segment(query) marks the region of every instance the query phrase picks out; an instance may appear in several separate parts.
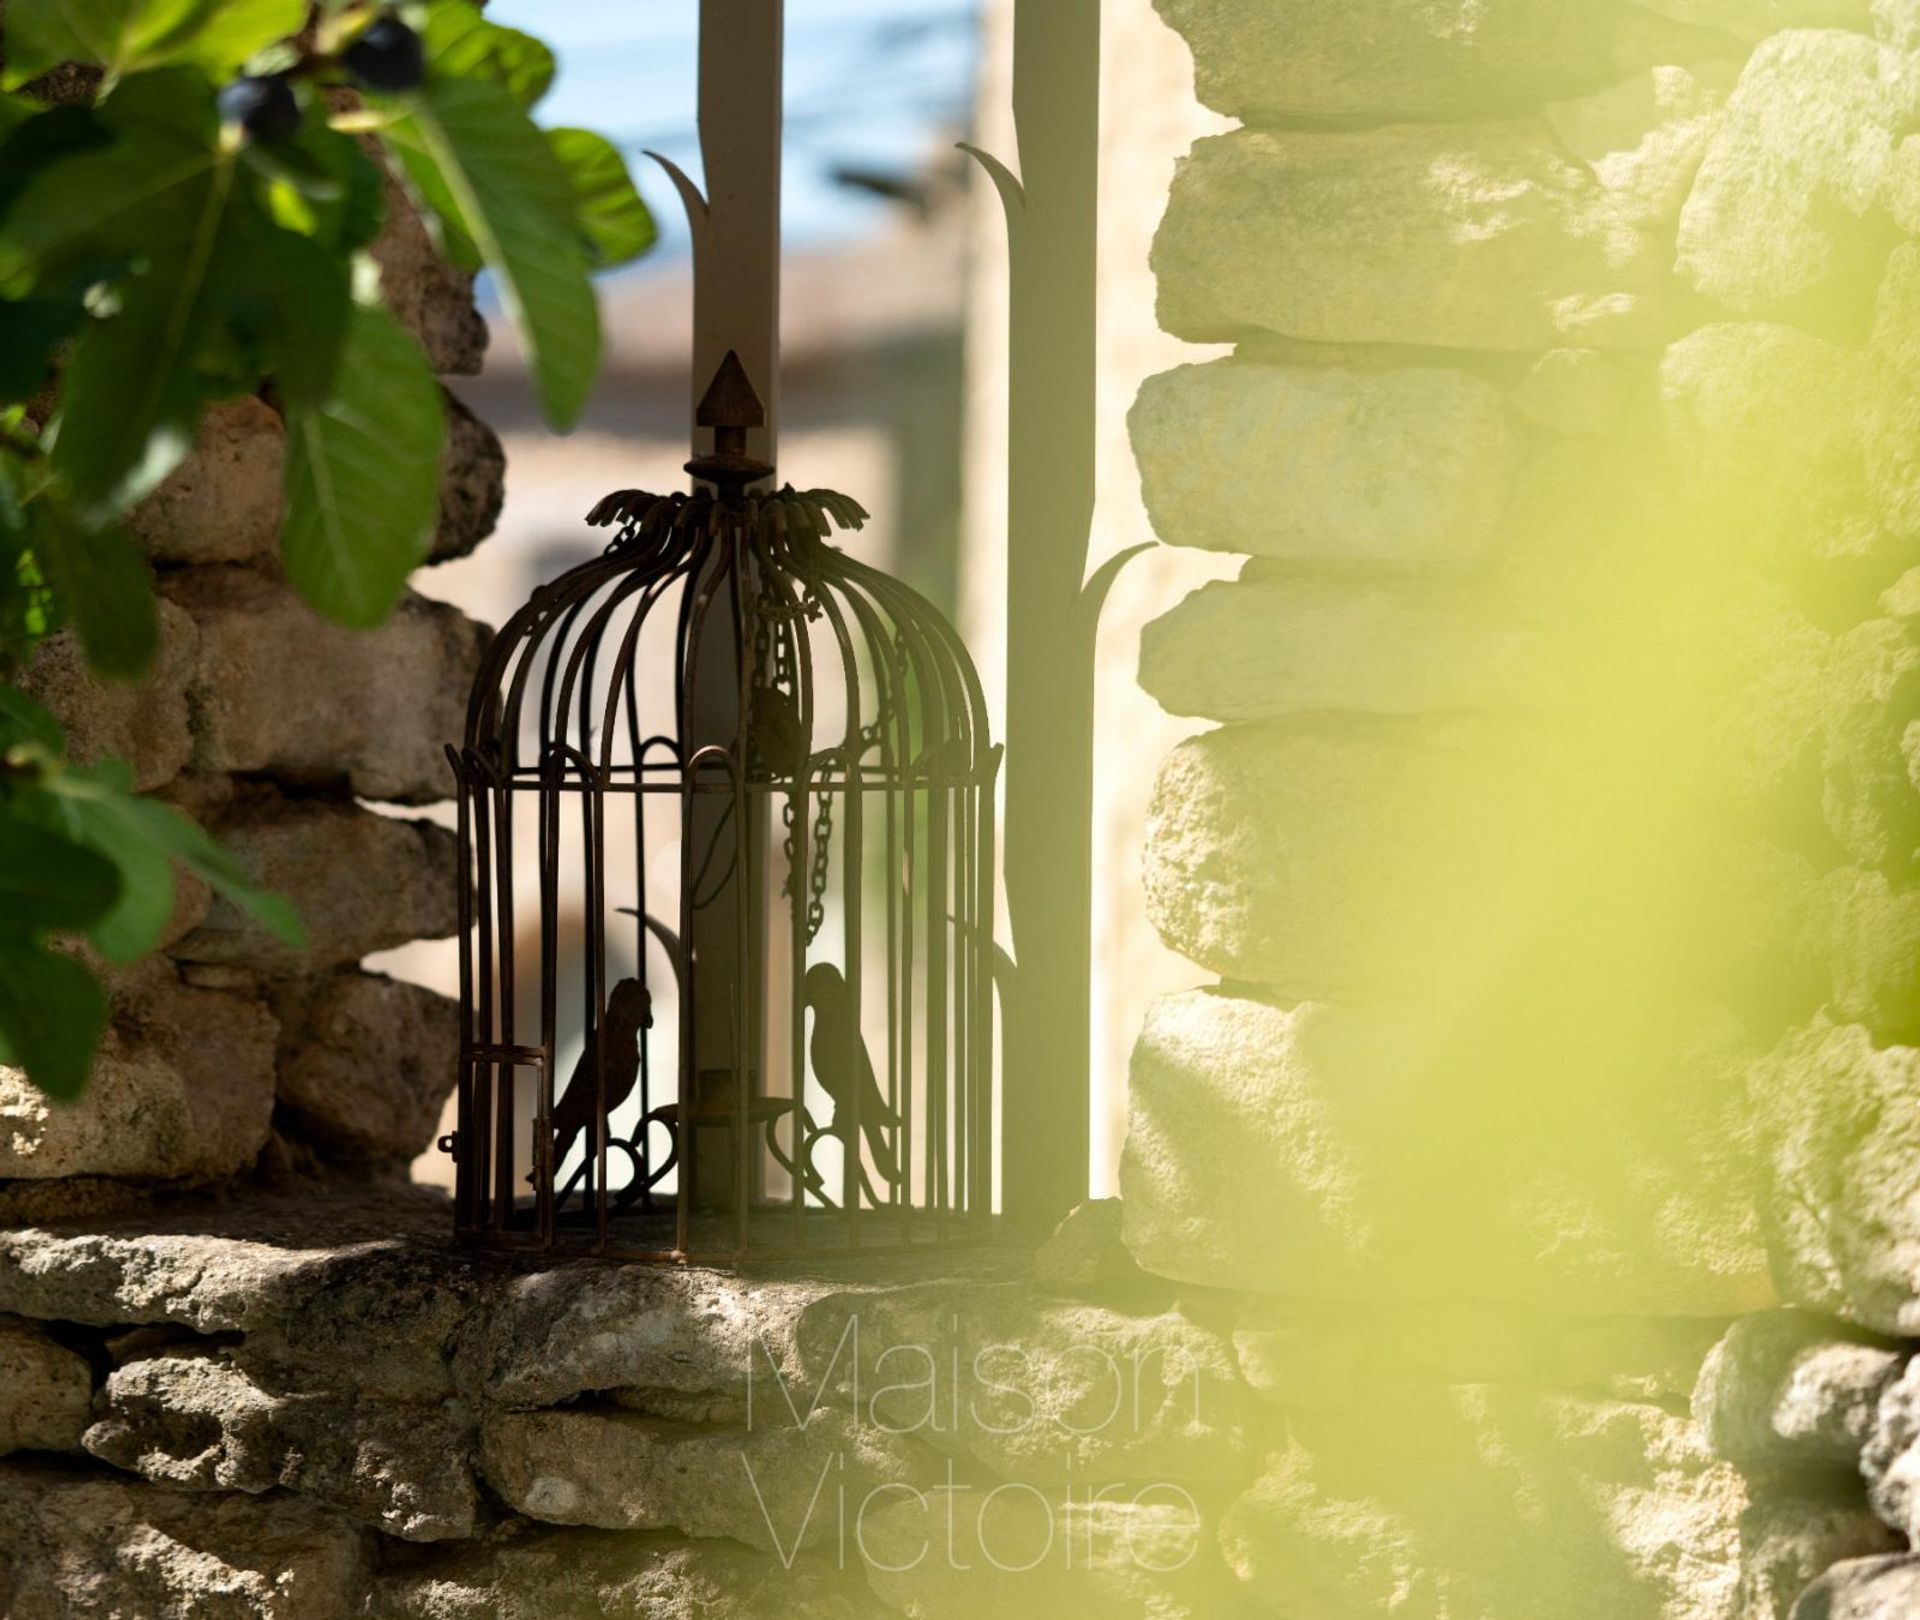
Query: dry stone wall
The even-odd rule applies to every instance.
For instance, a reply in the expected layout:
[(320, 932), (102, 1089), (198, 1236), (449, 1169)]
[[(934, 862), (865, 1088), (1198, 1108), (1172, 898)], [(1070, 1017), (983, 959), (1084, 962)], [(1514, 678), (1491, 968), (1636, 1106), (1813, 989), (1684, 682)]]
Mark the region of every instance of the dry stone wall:
[[(112, 1021), (88, 1095), (75, 1107), (50, 1106), (17, 1072), (0, 1067), (0, 1219), (108, 1210), (157, 1193), (209, 1187), (298, 1164), (349, 1176), (395, 1175), (428, 1144), (455, 1070), (456, 1012), (446, 998), (359, 969), (369, 953), (454, 932), (457, 914), (452, 834), (391, 807), (432, 805), (452, 792), (443, 745), (457, 734), (487, 631), (448, 606), (410, 595), (382, 628), (358, 633), (325, 623), (298, 599), (276, 566), (285, 427), (270, 403), (249, 397), (210, 407), (190, 456), (131, 516), (129, 527), (156, 572), (161, 648), (149, 678), (132, 687), (94, 682), (69, 633), (42, 645), (24, 682), (62, 721), (75, 757), (129, 760), (140, 785), (195, 816), (301, 911), (310, 939), (297, 951), (274, 941), (193, 880), (183, 880), (178, 911), (159, 957), (111, 974)], [(375, 249), (388, 298), (445, 376), (477, 372), (486, 335), (467, 277), (445, 267), (396, 187)], [(452, 417), (435, 560), (465, 554), (490, 530), (501, 503), (504, 461), (496, 437), (448, 395)]]
[(1220, 1545), (1253, 1611), (1278, 1615), (1641, 1615), (1704, 1620), (1869, 1620), (1914, 1612), (1920, 1320), (1920, 871), (1920, 593), (1920, 12), (1905, 0), (1475, 0), (1156, 0), (1193, 52), (1198, 95), (1241, 127), (1198, 143), (1178, 172), (1153, 255), (1164, 329), (1234, 353), (1150, 379), (1131, 413), (1145, 499), (1163, 542), (1245, 555), (1241, 577), (1193, 594), (1145, 631), (1140, 678), (1170, 712), (1217, 724), (1166, 761), (1145, 856), (1146, 894), (1163, 939), (1220, 982), (1158, 1003), (1137, 1046), (1122, 1184), (1126, 1247), (1145, 1271), (1217, 1293), (1247, 1380), (1285, 1416), (1287, 1439), (1221, 1517)]

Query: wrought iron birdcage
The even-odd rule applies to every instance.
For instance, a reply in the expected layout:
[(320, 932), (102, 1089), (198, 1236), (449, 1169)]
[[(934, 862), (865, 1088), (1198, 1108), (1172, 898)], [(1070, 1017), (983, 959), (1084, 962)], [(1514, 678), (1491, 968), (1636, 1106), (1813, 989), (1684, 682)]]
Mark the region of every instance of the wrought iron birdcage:
[(773, 470), (744, 454), (759, 402), (731, 354), (696, 417), (715, 430), (713, 452), (689, 462), (696, 494), (612, 493), (587, 518), (618, 530), (605, 552), (538, 590), (495, 639), (475, 684), (463, 746), (449, 750), (458, 782), (464, 909), (456, 1202), (459, 1234), (480, 1246), (565, 1250), (628, 1258), (721, 1260), (975, 1237), (989, 1223), (995, 1182), (992, 997), (993, 785), (998, 763), (975, 670), (950, 623), (916, 592), (830, 544), (832, 528), (859, 529), (862, 508), (831, 491), (751, 493)]

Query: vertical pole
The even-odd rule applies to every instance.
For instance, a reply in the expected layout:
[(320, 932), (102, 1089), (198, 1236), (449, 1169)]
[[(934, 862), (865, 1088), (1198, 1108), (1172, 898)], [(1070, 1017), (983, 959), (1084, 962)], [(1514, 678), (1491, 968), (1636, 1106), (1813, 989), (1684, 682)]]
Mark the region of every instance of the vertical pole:
[(1004, 1203), (1009, 1219), (1030, 1224), (1055, 1220), (1088, 1194), (1090, 1139), (1091, 837), (1093, 798), (1093, 622), (1080, 610), (1094, 504), (1096, 263), (1100, 50), (1100, 0), (1016, 0), (1013, 95), (1022, 203), (1010, 212), (1010, 320), (1005, 884), (1016, 968), (1005, 1000)]
[[(754, 885), (766, 846), (766, 807), (736, 787), (744, 767), (742, 734), (753, 647), (743, 643), (751, 581), (745, 569), (718, 585), (690, 682), (686, 753), (718, 743), (734, 750), (736, 774), (709, 768), (698, 775), (686, 814), (683, 872), (703, 883), (689, 931), (692, 1051), (683, 1061), (682, 1107), (731, 1110), (730, 1127), (694, 1128), (685, 1140), (696, 1203), (708, 1209), (730, 1206), (741, 1237), (755, 1178), (744, 1175), (748, 1096), (766, 1086), (765, 1028), (760, 1009), (766, 985), (766, 908)], [(765, 410), (765, 426), (749, 429), (747, 453), (772, 464), (777, 441), (781, 127), (784, 0), (701, 0), (699, 51), (699, 123), (706, 187), (706, 212), (696, 236), (690, 426), (697, 454), (708, 449), (693, 418), (729, 349), (737, 354)], [(693, 590), (712, 588), (726, 559), (714, 556)]]
[(747, 454), (777, 464), (781, 196), (784, 0), (702, 0), (699, 47), (699, 127), (706, 186), (707, 218), (695, 275), (690, 411), (695, 410), (729, 349), (736, 352), (766, 412), (766, 425), (749, 433)]

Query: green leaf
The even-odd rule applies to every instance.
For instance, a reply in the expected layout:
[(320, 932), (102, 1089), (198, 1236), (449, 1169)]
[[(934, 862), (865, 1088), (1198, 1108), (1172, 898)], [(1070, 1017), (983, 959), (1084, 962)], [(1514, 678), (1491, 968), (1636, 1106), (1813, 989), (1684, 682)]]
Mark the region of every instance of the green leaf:
[(84, 306), (76, 299), (29, 298), (17, 300), (0, 300), (0, 403), (28, 401), (48, 383), (57, 346), (68, 338), (84, 318)]
[(426, 199), (472, 242), (495, 277), (503, 305), (525, 344), (547, 419), (563, 430), (577, 421), (598, 369), (601, 345), (598, 312), (579, 244), (569, 179), (543, 135), (503, 88), (482, 80), (430, 80), (422, 91), (404, 103), (408, 110), (384, 129), (383, 137)]
[(47, 790), (69, 835), (112, 862), (122, 877), (121, 901), (91, 932), (96, 945), (112, 960), (132, 960), (153, 948), (172, 913), (175, 892), (172, 862), (177, 860), (206, 880), (215, 891), (291, 946), (304, 945), (306, 934), (292, 906), (282, 897), (259, 888), (238, 861), (190, 819), (168, 805), (135, 793), (125, 765), (113, 761), (65, 771), (50, 781)]
[(281, 227), (249, 199), (236, 210), (226, 249), (233, 255), (234, 295), (226, 314), (252, 339), (287, 408), (318, 406), (330, 396), (346, 341), (351, 311), (351, 262), (348, 255)]
[(23, 937), (51, 930), (87, 928), (99, 920), (118, 899), (121, 881), (114, 865), (93, 851), (21, 817), (13, 805), (0, 802), (0, 937)]
[(106, 1023), (106, 998), (100, 986), (81, 963), (22, 939), (0, 939), (0, 1042), (36, 1085), (53, 1097), (68, 1100), (81, 1096), (90, 1077), (93, 1059)]
[(148, 565), (124, 530), (112, 525), (90, 530), (76, 523), (55, 498), (48, 496), (34, 502), (29, 510), (34, 522), (34, 551), (79, 638), (93, 673), (112, 680), (136, 681), (145, 675), (157, 649), (157, 620)]
[(368, 626), (384, 620), (401, 596), (408, 574), (425, 560), (438, 515), (439, 469), (445, 434), (444, 406), (438, 384), (417, 344), (385, 310), (359, 306), (353, 312), (334, 397), (319, 408), (290, 409), (282, 554), (288, 578), (317, 610), (347, 625)]
[(23, 745), (39, 748), (56, 757), (64, 752), (64, 740), (59, 724), (48, 711), (17, 688), (0, 682), (0, 755)]
[(10, 0), (6, 14), (7, 62), (0, 84), (12, 88), (65, 62), (93, 63), (118, 76), (174, 62), (193, 62), (222, 79), (262, 48), (299, 30), (306, 16), (305, 0)]
[(488, 21), (468, 0), (438, 0), (429, 13), (423, 37), (429, 76), (446, 79), (481, 79), (504, 88), (523, 109), (530, 109), (543, 98), (555, 75), (555, 58), (543, 42), (523, 32)]
[(634, 260), (652, 247), (656, 239), (655, 223), (632, 181), (626, 163), (612, 143), (597, 133), (573, 127), (546, 130), (549, 145), (570, 179), (574, 204), (589, 264), (595, 269), (606, 269)]

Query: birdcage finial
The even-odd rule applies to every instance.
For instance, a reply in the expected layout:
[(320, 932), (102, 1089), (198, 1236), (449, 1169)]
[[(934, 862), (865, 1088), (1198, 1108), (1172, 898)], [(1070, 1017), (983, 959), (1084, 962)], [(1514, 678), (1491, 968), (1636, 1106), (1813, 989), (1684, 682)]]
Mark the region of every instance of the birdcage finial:
[(732, 494), (750, 484), (773, 475), (773, 465), (747, 454), (748, 430), (765, 425), (765, 409), (735, 350), (729, 349), (695, 411), (696, 426), (713, 430), (713, 447), (707, 455), (696, 455), (685, 467), (693, 477), (715, 485), (723, 495)]

